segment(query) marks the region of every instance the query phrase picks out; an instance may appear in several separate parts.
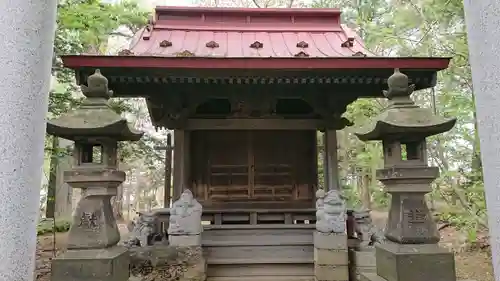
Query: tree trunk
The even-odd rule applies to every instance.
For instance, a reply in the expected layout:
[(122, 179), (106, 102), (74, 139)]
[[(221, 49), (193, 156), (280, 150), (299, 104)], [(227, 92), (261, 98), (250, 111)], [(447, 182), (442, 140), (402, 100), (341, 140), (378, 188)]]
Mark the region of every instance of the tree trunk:
[(50, 166), (48, 186), (47, 191), (46, 214), (46, 218), (55, 218), (55, 199), (56, 193), (57, 177), (58, 157), (59, 139), (52, 135), (51, 155), (50, 160)]
[[(483, 181), (483, 176), (482, 163), (480, 151), (480, 143), (478, 131), (477, 115), (475, 110), (473, 114), (474, 122), (474, 138), (473, 145), (472, 149), (473, 149), (472, 153), (471, 166), (473, 173), (473, 180), (477, 182), (478, 181)], [(475, 100), (474, 98), (471, 100)]]
[(123, 211), (122, 207), (123, 201), (123, 184), (117, 187), (117, 195), (113, 197), (111, 201), (113, 209), (113, 213), (116, 220), (119, 221), (123, 220)]
[[(114, 216), (117, 221), (123, 220), (123, 183), (117, 187), (117, 195), (113, 197), (111, 201), (112, 205), (113, 211)], [(118, 163), (117, 168), (120, 169), (120, 163)]]
[(368, 209), (372, 208), (371, 207), (371, 199), (370, 184), (371, 186), (370, 174), (364, 172), (362, 176), (361, 185), (361, 199), (363, 208)]

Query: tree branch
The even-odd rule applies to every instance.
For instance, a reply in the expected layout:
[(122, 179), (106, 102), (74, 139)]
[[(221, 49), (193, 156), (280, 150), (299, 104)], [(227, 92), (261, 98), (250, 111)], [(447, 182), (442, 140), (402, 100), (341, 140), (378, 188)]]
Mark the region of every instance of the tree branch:
[(132, 35), (127, 34), (120, 32), (113, 32), (109, 34), (111, 35), (109, 36), (117, 36), (124, 37), (128, 39), (132, 38), (134, 36)]
[(258, 3), (257, 0), (252, 0), (253, 4), (258, 8), (262, 8), (261, 7)]

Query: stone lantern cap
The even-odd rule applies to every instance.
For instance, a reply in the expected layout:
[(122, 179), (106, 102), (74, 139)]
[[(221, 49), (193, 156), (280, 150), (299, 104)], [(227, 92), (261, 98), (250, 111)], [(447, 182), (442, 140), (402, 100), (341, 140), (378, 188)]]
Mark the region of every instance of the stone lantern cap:
[(445, 118), (435, 115), (431, 109), (421, 108), (414, 103), (410, 97), (415, 88), (415, 85), (409, 85), (409, 80), (407, 76), (399, 71), (399, 69), (395, 69), (394, 73), (388, 80), (388, 90), (384, 92), (384, 96), (388, 98), (390, 102), (389, 106), (378, 116), (373, 119), (370, 123), (358, 129), (355, 133), (359, 139), (363, 141), (392, 139), (405, 140), (409, 140), (422, 139), (426, 137), (442, 133), (451, 130), (456, 122), (456, 118)]
[(53, 120), (48, 121), (47, 126), (47, 132), (52, 135), (72, 140), (76, 140), (88, 138), (111, 138), (120, 141), (137, 141), (142, 137), (143, 133), (134, 129), (125, 118), (123, 118), (109, 106), (108, 101), (113, 93), (108, 88), (108, 80), (100, 72), (100, 70), (96, 70), (94, 74), (88, 77), (87, 82), (88, 86), (82, 85), (81, 88), (83, 93), (86, 97), (81, 106)]

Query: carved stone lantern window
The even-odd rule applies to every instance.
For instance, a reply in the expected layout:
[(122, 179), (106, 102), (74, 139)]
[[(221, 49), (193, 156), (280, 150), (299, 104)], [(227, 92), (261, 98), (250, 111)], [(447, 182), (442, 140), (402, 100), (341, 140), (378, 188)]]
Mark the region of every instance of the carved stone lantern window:
[(404, 141), (392, 139), (393, 140), (383, 140), (384, 164), (386, 167), (395, 166), (423, 166), (427, 165), (427, 158), (426, 143), (425, 139), (415, 140), (410, 140)]
[(108, 167), (117, 167), (118, 164), (117, 159), (118, 150), (117, 152), (117, 141), (112, 139), (103, 139), (99, 140), (91, 140), (91, 142), (86, 141), (82, 140), (78, 141), (75, 141), (74, 155), (75, 161), (75, 166), (78, 167), (82, 166), (85, 167), (95, 166)]

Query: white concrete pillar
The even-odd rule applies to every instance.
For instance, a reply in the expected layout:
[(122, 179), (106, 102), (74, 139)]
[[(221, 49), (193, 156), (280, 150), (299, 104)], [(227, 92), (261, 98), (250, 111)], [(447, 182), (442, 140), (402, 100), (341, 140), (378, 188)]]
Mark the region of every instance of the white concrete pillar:
[(41, 184), (47, 109), (56, 15), (56, 0), (3, 0), (0, 12), (0, 90), (0, 246), (0, 281), (34, 281), (34, 264), (36, 244), (36, 225), (39, 212), (40, 192)]
[(476, 105), (484, 178), (490, 239), (492, 251), (492, 262), (494, 269), (495, 280), (500, 281), (500, 151), (500, 101), (500, 0), (464, 0), (465, 13), (468, 37), (470, 60)]

